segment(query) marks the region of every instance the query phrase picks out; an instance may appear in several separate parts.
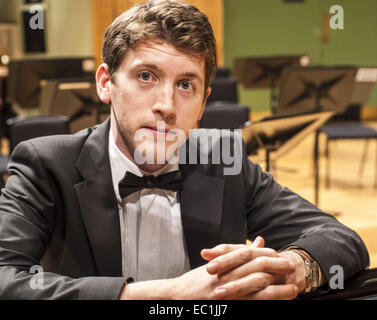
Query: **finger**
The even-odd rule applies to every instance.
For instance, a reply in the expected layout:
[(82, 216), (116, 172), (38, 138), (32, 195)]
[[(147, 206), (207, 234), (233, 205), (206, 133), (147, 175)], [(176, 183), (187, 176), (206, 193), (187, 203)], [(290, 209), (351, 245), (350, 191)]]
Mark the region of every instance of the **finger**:
[(244, 244), (222, 244), (210, 249), (202, 249), (201, 254), (202, 258), (208, 261), (212, 260), (220, 256), (239, 249), (246, 247), (246, 245)]
[(281, 258), (276, 258), (270, 257), (262, 256), (254, 259), (248, 263), (244, 264), (225, 273), (220, 275), (220, 280), (224, 283), (230, 282), (240, 278), (245, 277), (251, 273), (262, 272), (270, 273), (275, 275), (284, 276), (291, 274), (295, 271), (295, 265), (287, 259)]
[(262, 272), (261, 272), (251, 274), (246, 277), (228, 283), (218, 288), (214, 292), (214, 299), (233, 299), (244, 296), (260, 291), (264, 289), (270, 285), (275, 282), (275, 276), (271, 274)]
[(263, 237), (259, 236), (252, 242), (252, 246), (255, 247), (263, 248), (265, 246), (265, 242)]
[(215, 273), (222, 274), (227, 272), (237, 267), (249, 262), (254, 259), (260, 256), (279, 257), (276, 251), (272, 249), (268, 248), (255, 248), (251, 246), (246, 246), (238, 250), (233, 251), (218, 257), (207, 264), (207, 271), (211, 274)]
[[(203, 249), (201, 252), (202, 257), (206, 260), (209, 261), (219, 256), (244, 247), (247, 245), (241, 244), (232, 245), (234, 244), (222, 244), (210, 249)], [(251, 246), (256, 247), (263, 248), (265, 245), (265, 239), (260, 236), (259, 236), (252, 242)]]
[(286, 284), (282, 285), (271, 285), (263, 289), (258, 292), (242, 297), (238, 298), (240, 300), (245, 300), (243, 299), (252, 300), (290, 300), (296, 298), (299, 292), (299, 290), (296, 285), (290, 284)]

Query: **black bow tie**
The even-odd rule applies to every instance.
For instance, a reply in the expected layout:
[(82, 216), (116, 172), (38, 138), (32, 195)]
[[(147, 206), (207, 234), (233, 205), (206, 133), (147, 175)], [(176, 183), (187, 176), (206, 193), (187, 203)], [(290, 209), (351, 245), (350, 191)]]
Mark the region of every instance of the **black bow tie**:
[(146, 175), (142, 177), (137, 176), (129, 172), (126, 172), (125, 176), (119, 183), (119, 191), (121, 199), (123, 199), (129, 195), (140, 190), (149, 188), (152, 189), (154, 188), (175, 191), (181, 191), (181, 175), (180, 171), (174, 171), (155, 177), (152, 175)]

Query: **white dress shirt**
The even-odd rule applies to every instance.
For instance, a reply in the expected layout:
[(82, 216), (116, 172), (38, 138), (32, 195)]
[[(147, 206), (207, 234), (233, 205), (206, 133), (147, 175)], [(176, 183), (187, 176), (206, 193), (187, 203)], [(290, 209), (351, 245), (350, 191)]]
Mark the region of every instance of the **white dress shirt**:
[[(109, 141), (109, 155), (113, 185), (118, 204), (120, 223), (122, 247), (122, 272), (124, 277), (131, 277), (136, 281), (140, 281), (171, 278), (176, 277), (190, 270), (190, 266), (184, 238), (181, 220), (181, 212), (177, 192), (159, 189), (144, 189), (130, 195), (123, 199), (120, 198), (118, 184), (127, 171), (139, 176), (146, 174), (123, 154), (116, 145), (110, 128)], [(161, 169), (153, 173), (154, 176), (179, 169), (177, 164), (168, 164)]]

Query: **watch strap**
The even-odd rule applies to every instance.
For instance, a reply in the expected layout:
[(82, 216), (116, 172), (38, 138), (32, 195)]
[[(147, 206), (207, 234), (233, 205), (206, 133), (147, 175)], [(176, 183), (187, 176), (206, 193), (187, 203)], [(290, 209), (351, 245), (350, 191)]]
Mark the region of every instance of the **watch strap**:
[(292, 251), (296, 253), (301, 256), (304, 262), (306, 269), (306, 275), (305, 279), (306, 281), (306, 285), (304, 291), (306, 293), (310, 293), (316, 291), (319, 286), (321, 282), (321, 272), (318, 263), (305, 251), (300, 248), (296, 247), (291, 247), (293, 248), (288, 248), (288, 251)]

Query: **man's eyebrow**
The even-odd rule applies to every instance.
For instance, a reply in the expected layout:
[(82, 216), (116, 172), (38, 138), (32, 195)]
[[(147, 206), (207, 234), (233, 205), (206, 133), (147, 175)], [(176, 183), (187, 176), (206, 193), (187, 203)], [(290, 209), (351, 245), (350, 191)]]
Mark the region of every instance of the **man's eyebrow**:
[(200, 82), (203, 82), (201, 76), (200, 78), (199, 74), (192, 72), (185, 72), (187, 73), (183, 73), (182, 76), (185, 77), (196, 79)]
[(139, 63), (141, 64), (137, 64), (131, 67), (131, 71), (135, 71), (133, 70), (143, 68), (150, 69), (156, 71), (163, 72), (158, 66), (154, 64), (144, 63)]

